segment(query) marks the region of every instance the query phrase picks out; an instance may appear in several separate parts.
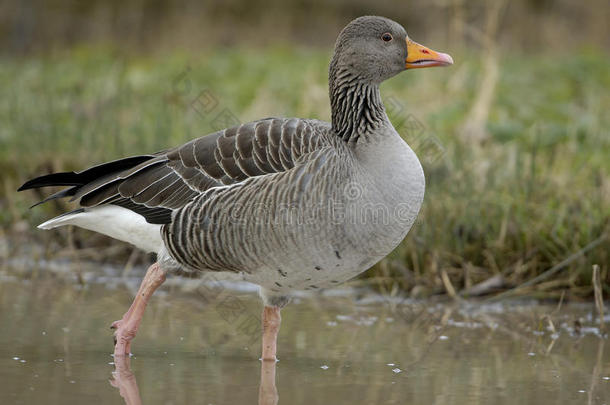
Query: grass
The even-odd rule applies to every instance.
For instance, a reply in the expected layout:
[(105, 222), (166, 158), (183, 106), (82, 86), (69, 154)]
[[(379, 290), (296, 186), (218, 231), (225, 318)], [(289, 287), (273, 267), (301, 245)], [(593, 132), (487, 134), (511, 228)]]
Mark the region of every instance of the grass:
[[(401, 246), (366, 275), (384, 289), (406, 291), (415, 296), (445, 293), (449, 286), (462, 295), (469, 287), (495, 276), (500, 278), (499, 289), (516, 287), (561, 263), (553, 275), (516, 292), (556, 298), (565, 290), (573, 297), (592, 297), (592, 264), (599, 264), (604, 293), (609, 294), (610, 236), (610, 122), (610, 58), (602, 52), (585, 50), (572, 55), (504, 55), (497, 62), (499, 71), (482, 138), (472, 139), (465, 130), (485, 72), (480, 55), (463, 53), (454, 56), (457, 63), (452, 68), (406, 72), (381, 86), (394, 125), (420, 156), (427, 176), (427, 194), (418, 222)], [(79, 170), (92, 163), (174, 146), (223, 126), (219, 114), (224, 111), (242, 122), (272, 115), (329, 118), (326, 82), (328, 51), (280, 48), (207, 51), (199, 55), (172, 54), (135, 57), (104, 48), (77, 48), (54, 55), (0, 60), (0, 222), (9, 245), (3, 256), (13, 256), (18, 249), (17, 234), (41, 239), (50, 255), (68, 241), (74, 246), (107, 246), (110, 242), (83, 231), (46, 233), (26, 229), (66, 207), (51, 204), (29, 211), (34, 195), (13, 192), (25, 179), (52, 170)], [(579, 255), (580, 251), (597, 240), (596, 246)], [(130, 250), (119, 250), (121, 261)]]

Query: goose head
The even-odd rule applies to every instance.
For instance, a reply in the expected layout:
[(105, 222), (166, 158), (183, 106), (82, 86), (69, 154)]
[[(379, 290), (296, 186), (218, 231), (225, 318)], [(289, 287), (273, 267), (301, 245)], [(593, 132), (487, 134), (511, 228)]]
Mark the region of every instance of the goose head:
[(450, 65), (454, 62), (449, 55), (429, 49), (411, 40), (401, 25), (385, 17), (365, 16), (353, 20), (342, 30), (336, 42), (334, 54), (329, 66), (329, 95), (330, 99), (333, 131), (346, 142), (357, 142), (361, 135), (376, 133), (376, 129), (389, 122), (379, 94), (379, 84), (395, 75), (408, 69)]
[(341, 31), (336, 42), (335, 51), (331, 65), (331, 77), (334, 70), (340, 70), (354, 79), (365, 84), (378, 84), (408, 69), (452, 65), (453, 61), (450, 55), (432, 50), (411, 40), (401, 25), (387, 18), (375, 16), (364, 16), (356, 19), (351, 22)]

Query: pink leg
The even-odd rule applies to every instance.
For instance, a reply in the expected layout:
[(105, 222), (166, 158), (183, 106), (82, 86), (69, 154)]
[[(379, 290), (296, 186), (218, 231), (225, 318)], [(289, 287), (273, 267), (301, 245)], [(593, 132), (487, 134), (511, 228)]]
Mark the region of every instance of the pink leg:
[(280, 308), (275, 306), (265, 306), (263, 310), (262, 319), (263, 334), (262, 339), (262, 361), (276, 361), (277, 336), (280, 328), (281, 319), (280, 312)]
[(131, 306), (122, 319), (113, 323), (111, 328), (116, 329), (115, 336), (115, 344), (114, 357), (129, 355), (131, 344), (131, 340), (135, 337), (143, 316), (148, 301), (156, 289), (165, 281), (166, 277), (165, 271), (161, 269), (157, 262), (149, 267), (136, 296)]

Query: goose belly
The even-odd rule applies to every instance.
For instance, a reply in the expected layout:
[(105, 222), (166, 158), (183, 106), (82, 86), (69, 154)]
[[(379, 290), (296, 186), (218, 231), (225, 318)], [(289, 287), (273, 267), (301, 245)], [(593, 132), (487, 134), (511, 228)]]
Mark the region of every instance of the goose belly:
[(408, 210), (398, 205), (388, 207), (400, 210), (399, 215), (395, 215), (380, 208), (376, 211), (372, 208), (361, 216), (346, 216), (343, 224), (333, 226), (328, 232), (313, 232), (301, 231), (309, 237), (300, 239), (300, 243), (285, 242), (275, 254), (270, 254), (261, 265), (246, 275), (246, 280), (260, 285), (273, 292), (281, 293), (296, 289), (305, 290), (331, 287), (344, 282), (367, 270), (394, 250), (405, 237), (415, 220), (419, 206), (411, 206)]
[[(363, 165), (340, 191), (339, 195), (324, 204), (333, 204), (309, 224), (305, 224), (294, 228), (291, 237), (284, 237), (278, 249), (268, 256), (260, 266), (246, 276), (247, 280), (256, 283), (273, 292), (284, 293), (294, 289), (314, 289), (331, 287), (346, 281), (367, 270), (397, 247), (414, 224), (423, 200), (425, 184), (422, 168), (412, 150), (402, 141), (395, 156), (391, 153), (385, 164)], [(391, 171), (386, 165), (392, 164)]]

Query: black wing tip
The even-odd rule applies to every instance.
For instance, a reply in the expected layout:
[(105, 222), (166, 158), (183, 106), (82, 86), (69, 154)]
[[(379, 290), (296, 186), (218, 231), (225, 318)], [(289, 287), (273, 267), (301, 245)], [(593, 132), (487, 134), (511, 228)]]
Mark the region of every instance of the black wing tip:
[(33, 179), (27, 181), (17, 189), (18, 192), (26, 190), (50, 186), (77, 186), (82, 185), (82, 181), (79, 181), (77, 173), (73, 172), (59, 172), (57, 173), (53, 173), (37, 177)]
[(77, 186), (73, 186), (62, 190), (51, 195), (36, 203), (31, 206), (30, 205), (30, 209), (47, 202), (52, 200), (64, 198), (68, 196), (71, 196), (75, 194), (78, 188)]
[(30, 189), (38, 188), (39, 187), (35, 185), (38, 178), (36, 178), (27, 181), (20, 186), (16, 191), (19, 192), (24, 191)]
[(138, 164), (155, 157), (155, 155), (137, 155), (108, 162), (97, 165), (80, 172), (57, 172), (37, 177), (26, 182), (17, 190), (18, 192), (30, 189), (52, 186), (81, 186), (90, 182), (107, 173), (121, 171), (135, 166)]

